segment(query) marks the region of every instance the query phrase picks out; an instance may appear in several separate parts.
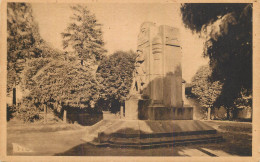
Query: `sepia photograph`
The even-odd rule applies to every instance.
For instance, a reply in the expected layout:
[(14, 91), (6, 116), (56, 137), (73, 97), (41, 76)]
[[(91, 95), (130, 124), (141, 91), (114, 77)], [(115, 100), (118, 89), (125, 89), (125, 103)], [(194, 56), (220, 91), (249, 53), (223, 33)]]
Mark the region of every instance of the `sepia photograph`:
[(6, 100), (5, 104), (6, 114), (6, 156), (108, 156), (217, 157), (252, 157), (253, 101), (253, 3), (75, 3), (71, 2), (66, 3), (20, 2), (6, 2), (6, 19), (0, 20), (6, 22), (6, 80), (5, 87)]

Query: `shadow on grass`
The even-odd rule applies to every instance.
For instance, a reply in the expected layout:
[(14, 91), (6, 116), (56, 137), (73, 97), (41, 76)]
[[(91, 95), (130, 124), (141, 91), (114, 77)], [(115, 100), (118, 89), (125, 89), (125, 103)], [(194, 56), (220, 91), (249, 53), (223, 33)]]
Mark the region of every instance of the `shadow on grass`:
[(221, 132), (219, 133), (225, 140), (226, 141), (218, 144), (211, 144), (203, 145), (203, 144), (199, 147), (207, 148), (211, 150), (221, 150), (229, 154), (237, 156), (252, 156), (252, 136), (247, 135), (245, 134), (241, 134), (237, 133), (237, 134), (229, 132)]

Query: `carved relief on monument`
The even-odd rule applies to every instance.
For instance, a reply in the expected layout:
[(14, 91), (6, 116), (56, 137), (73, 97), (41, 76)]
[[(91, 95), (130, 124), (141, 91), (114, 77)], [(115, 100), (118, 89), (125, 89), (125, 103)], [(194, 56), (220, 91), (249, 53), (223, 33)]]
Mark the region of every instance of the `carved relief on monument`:
[[(129, 96), (135, 96), (139, 98), (142, 96), (149, 96), (150, 99), (155, 100), (163, 100), (164, 92), (167, 88), (162, 85), (164, 85), (163, 78), (166, 73), (170, 73), (174, 74), (176, 66), (175, 65), (179, 62), (177, 49), (172, 48), (179, 48), (179, 44), (178, 39), (179, 33), (178, 29), (164, 25), (157, 27), (154, 23), (146, 22), (141, 25), (140, 31), (138, 36), (137, 51), (137, 56), (135, 66), (134, 75), (133, 73), (134, 78), (131, 91)], [(172, 80), (176, 80), (175, 76)], [(169, 82), (168, 84), (173, 84)], [(175, 92), (175, 88), (173, 91)]]
[(179, 29), (173, 27), (165, 26), (164, 27), (165, 45), (169, 45), (180, 46), (180, 43), (178, 37), (179, 39)]
[(138, 44), (137, 56), (136, 60), (134, 73), (133, 75), (134, 79), (131, 92), (130, 91), (130, 95), (142, 94), (143, 91), (147, 83), (147, 73), (149, 70), (149, 64), (150, 46), (150, 40), (152, 28), (155, 28), (155, 23), (150, 22), (146, 22), (142, 24), (140, 30), (138, 37)]
[(138, 37), (138, 46), (141, 46), (149, 42), (150, 40), (150, 30), (151, 32), (150, 28), (155, 27), (155, 23), (150, 22), (146, 22), (142, 24), (140, 30)]
[(135, 77), (136, 79), (135, 88), (138, 92), (142, 92), (143, 88), (144, 85), (146, 80), (145, 78), (146, 76), (145, 77), (146, 72), (144, 63), (145, 59), (144, 53), (140, 50), (137, 51), (137, 56), (135, 66)]
[(158, 36), (157, 34), (156, 38), (155, 36), (152, 42), (152, 54), (154, 54), (154, 60), (160, 60), (160, 57), (162, 53), (163, 48), (162, 39), (159, 34)]

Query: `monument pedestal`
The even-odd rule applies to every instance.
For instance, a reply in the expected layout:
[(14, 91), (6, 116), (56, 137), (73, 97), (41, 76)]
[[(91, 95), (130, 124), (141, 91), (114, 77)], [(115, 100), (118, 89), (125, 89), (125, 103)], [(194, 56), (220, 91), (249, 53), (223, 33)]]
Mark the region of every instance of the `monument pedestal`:
[(168, 107), (157, 105), (159, 106), (150, 106), (146, 108), (147, 115), (145, 118), (145, 119), (150, 120), (192, 120), (193, 118), (193, 107), (184, 107), (178, 108), (172, 107)]
[[(107, 125), (103, 130), (99, 132), (96, 138), (88, 143), (98, 146), (102, 146), (134, 148), (148, 148), (166, 146), (201, 143), (218, 142), (223, 141), (223, 138), (217, 134), (216, 130), (201, 121), (191, 120), (103, 120), (102, 122), (96, 125), (92, 126), (91, 130), (94, 132), (99, 129), (100, 129), (100, 125)], [(85, 140), (89, 139), (89, 134)]]
[(137, 98), (132, 98), (126, 101), (125, 102), (125, 119), (132, 120), (138, 120), (138, 109), (139, 99)]
[[(219, 142), (223, 141), (222, 136), (218, 135), (216, 130), (206, 124), (202, 121), (193, 120), (193, 108), (188, 106), (177, 108), (172, 107), (168, 108), (164, 106), (157, 105), (149, 106), (152, 102), (150, 100), (146, 100), (135, 98), (131, 98), (125, 102), (127, 108), (125, 111), (126, 115), (125, 118), (118, 120), (104, 120), (91, 127), (88, 135), (82, 139), (96, 146), (106, 147), (108, 146), (112, 147), (141, 148), (147, 148), (178, 145), (200, 143)], [(93, 137), (93, 132), (97, 134)], [(91, 142), (89, 136), (92, 136)]]
[(151, 104), (151, 101), (149, 100), (135, 98), (131, 98), (125, 101), (125, 119), (130, 120), (193, 120), (193, 107), (189, 106), (184, 106), (179, 108), (173, 107), (167, 107), (162, 104)]

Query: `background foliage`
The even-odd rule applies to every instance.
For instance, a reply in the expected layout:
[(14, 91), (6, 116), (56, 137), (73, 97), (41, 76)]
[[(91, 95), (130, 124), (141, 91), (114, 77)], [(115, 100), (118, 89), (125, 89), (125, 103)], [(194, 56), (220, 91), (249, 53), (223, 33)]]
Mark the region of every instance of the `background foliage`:
[(97, 80), (99, 84), (100, 88), (100, 103), (102, 103), (107, 102), (105, 103), (107, 104), (103, 106), (111, 107), (111, 104), (115, 102), (119, 103), (123, 103), (123, 102), (126, 98), (129, 92), (132, 83), (133, 75), (133, 71), (135, 67), (135, 62), (136, 54), (132, 51), (126, 52), (122, 51), (118, 51), (113, 54), (106, 57), (102, 60), (98, 68), (97, 73)]
[(220, 95), (222, 89), (222, 85), (219, 81), (211, 82), (209, 79), (211, 72), (210, 68), (207, 66), (202, 66), (197, 72), (193, 78), (192, 79), (191, 86), (192, 88), (191, 93), (195, 95), (199, 100), (201, 105), (202, 106), (206, 108), (213, 108), (214, 105), (218, 96)]
[(212, 71), (210, 78), (213, 81), (220, 81), (223, 86), (220, 94), (217, 98), (215, 103), (217, 107), (222, 106), (228, 109), (232, 109), (236, 111), (235, 101), (241, 96), (241, 92), (246, 91), (248, 96), (251, 96), (252, 92), (252, 4), (241, 3), (233, 4), (224, 3), (222, 4), (200, 4), (192, 3), (190, 4), (183, 4), (181, 7), (182, 19), (186, 27), (206, 38), (204, 49), (204, 57), (208, 57), (210, 60), (209, 64)]

